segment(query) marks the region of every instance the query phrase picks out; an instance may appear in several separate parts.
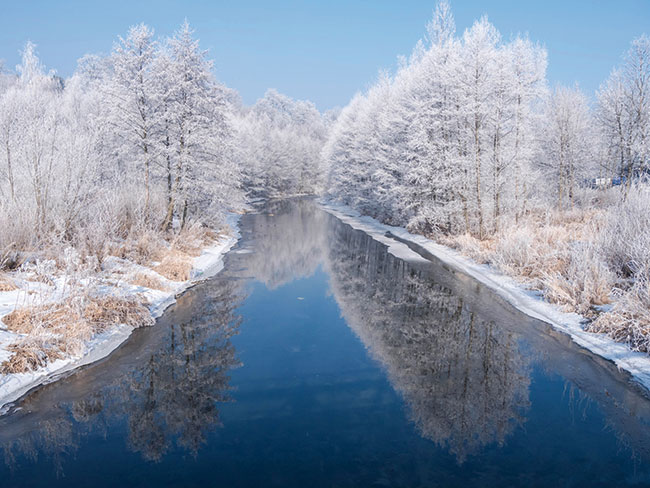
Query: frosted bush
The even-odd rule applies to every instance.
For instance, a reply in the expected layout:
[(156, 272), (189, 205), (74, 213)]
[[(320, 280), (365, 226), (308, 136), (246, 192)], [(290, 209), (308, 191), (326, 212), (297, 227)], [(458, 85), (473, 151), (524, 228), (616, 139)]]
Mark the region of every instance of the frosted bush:
[(623, 277), (630, 278), (637, 274), (650, 260), (650, 185), (639, 184), (630, 188), (626, 198), (610, 209), (605, 226), (599, 240), (599, 245), (608, 263), (614, 271)]
[(544, 279), (546, 297), (552, 302), (564, 305), (566, 311), (574, 311), (589, 316), (594, 314), (594, 306), (610, 303), (610, 295), (616, 279), (615, 275), (610, 271), (595, 247), (590, 242), (575, 242), (570, 248), (568, 255), (569, 259), (567, 267), (563, 270), (547, 274)]
[(647, 263), (645, 268), (632, 287), (626, 291), (618, 290), (618, 296), (615, 304), (610, 311), (602, 314), (593, 322), (589, 325), (588, 330), (592, 332), (606, 333), (617, 341), (627, 343), (632, 349), (644, 352), (650, 352), (650, 268)]
[(500, 269), (505, 272), (514, 271), (518, 274), (525, 276), (530, 276), (537, 261), (536, 250), (534, 249), (533, 242), (534, 235), (529, 227), (520, 227), (516, 229), (511, 229), (497, 241), (493, 258), (493, 263)]

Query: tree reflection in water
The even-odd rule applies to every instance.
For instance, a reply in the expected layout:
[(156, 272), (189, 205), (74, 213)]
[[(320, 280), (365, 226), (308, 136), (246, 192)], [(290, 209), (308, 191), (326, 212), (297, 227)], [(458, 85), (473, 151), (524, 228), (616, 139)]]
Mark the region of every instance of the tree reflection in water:
[(168, 450), (172, 439), (182, 448), (194, 454), (205, 440), (205, 433), (220, 425), (218, 404), (229, 401), (228, 371), (238, 364), (230, 338), (237, 330), (241, 318), (234, 316), (235, 303), (232, 299), (232, 282), (215, 290), (214, 296), (193, 307), (195, 311), (188, 321), (170, 326), (166, 346), (151, 356), (143, 368), (128, 377), (121, 391), (124, 395), (121, 404), (129, 406), (129, 440), (133, 449), (141, 453), (145, 459), (158, 460)]
[[(39, 456), (50, 459), (62, 475), (62, 461), (77, 448), (85, 434), (91, 432), (96, 436), (121, 418), (126, 420), (129, 450), (140, 453), (145, 460), (157, 461), (174, 446), (195, 455), (206, 438), (206, 434), (220, 426), (219, 404), (230, 401), (229, 371), (240, 365), (230, 339), (238, 330), (241, 319), (236, 310), (244, 298), (239, 282), (232, 280), (214, 280), (203, 285), (198, 292), (184, 296), (171, 314), (173, 320), (169, 325), (157, 324), (165, 329), (155, 331), (153, 343), (145, 344), (143, 355), (134, 350), (134, 355), (141, 356), (136, 364), (115, 372), (114, 379), (96, 392), (84, 396), (80, 400), (62, 401), (53, 412), (48, 412), (46, 418), (35, 422), (36, 427), (29, 432), (5, 441), (2, 446), (7, 464), (15, 465), (19, 457), (36, 462)], [(65, 379), (62, 384), (52, 384), (26, 398), (24, 408), (28, 410), (30, 401), (39, 401), (38, 397), (57, 387), (65, 388)], [(77, 375), (83, 381), (84, 370)]]
[(517, 337), (494, 322), (487, 320), (464, 304), (463, 298), (437, 282), (425, 268), (418, 269), (388, 253), (385, 247), (360, 233), (352, 234), (342, 229), (328, 251), (332, 291), (348, 324), (360, 338), (373, 356), (385, 366), (392, 385), (405, 399), (412, 419), (423, 436), (450, 450), (461, 464), (469, 455), (494, 442), (502, 444), (510, 433), (525, 421), (523, 414), (529, 406), (529, 361), (519, 350)]
[(256, 279), (272, 290), (294, 280), (311, 276), (322, 262), (324, 247), (327, 241), (328, 223), (331, 217), (320, 209), (310, 199), (293, 199), (276, 201), (268, 203), (261, 214), (248, 216), (249, 222), (248, 231), (254, 241), (255, 252), (247, 259), (246, 266)]

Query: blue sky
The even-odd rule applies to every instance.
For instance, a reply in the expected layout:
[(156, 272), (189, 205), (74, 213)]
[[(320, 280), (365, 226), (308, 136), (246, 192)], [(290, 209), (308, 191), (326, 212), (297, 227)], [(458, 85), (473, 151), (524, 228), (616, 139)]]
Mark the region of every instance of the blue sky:
[[(293, 97), (313, 100), (320, 109), (345, 105), (354, 93), (374, 80), (380, 68), (394, 68), (398, 54), (408, 54), (421, 35), (435, 5), (435, 1), (381, 0), (347, 1), (232, 1), (112, 0), (108, 2), (82, 1), (0, 0), (0, 57), (10, 69), (18, 63), (19, 51), (27, 40), (35, 42), (43, 62), (63, 76), (71, 74), (78, 58), (87, 53), (108, 53), (116, 37), (135, 23), (144, 22), (154, 27), (158, 35), (170, 35), (187, 16), (201, 42), (215, 61), (218, 77), (241, 94), (245, 103), (251, 103), (271, 87)], [(545, 45), (549, 53), (548, 78), (551, 84), (578, 84), (591, 95), (617, 63), (632, 39), (645, 32), (650, 35), (650, 0), (585, 0), (507, 1), (451, 0), (458, 31), (462, 31), (484, 13), (507, 38), (516, 33), (528, 33), (531, 38)]]

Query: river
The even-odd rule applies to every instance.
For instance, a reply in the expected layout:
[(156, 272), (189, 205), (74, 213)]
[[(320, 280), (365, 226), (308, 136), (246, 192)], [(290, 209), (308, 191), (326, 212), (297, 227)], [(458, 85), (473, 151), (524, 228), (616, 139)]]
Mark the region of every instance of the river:
[(136, 330), (129, 340), (107, 358), (30, 392), (0, 422), (0, 486), (112, 486), (336, 487), (513, 486), (650, 486), (650, 403), (646, 392), (611, 363), (594, 356), (548, 325), (523, 315), (470, 277), (416, 255), (395, 257), (381, 244), (323, 211), (309, 198), (268, 203), (258, 212), (244, 215), (240, 223), (242, 238), (226, 257), (223, 272), (186, 292), (153, 327)]

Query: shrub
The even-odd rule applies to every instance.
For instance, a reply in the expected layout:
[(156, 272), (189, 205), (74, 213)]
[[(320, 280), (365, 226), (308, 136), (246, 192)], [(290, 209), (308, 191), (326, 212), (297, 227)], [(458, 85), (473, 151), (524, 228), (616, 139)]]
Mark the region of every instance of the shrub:
[(137, 273), (129, 282), (134, 285), (156, 290), (167, 291), (169, 288), (159, 279), (154, 276), (149, 275), (144, 273)]
[(173, 281), (187, 281), (190, 277), (192, 266), (191, 258), (186, 254), (177, 250), (171, 250), (163, 259), (161, 263), (154, 268), (155, 271), (166, 278)]
[(629, 189), (627, 196), (609, 211), (607, 219), (599, 240), (601, 251), (613, 271), (622, 277), (632, 277), (650, 261), (650, 186), (639, 184)]
[(610, 295), (615, 282), (615, 276), (608, 268), (593, 245), (587, 242), (576, 242), (570, 248), (568, 265), (565, 269), (546, 274), (543, 280), (545, 291), (545, 295), (549, 301), (563, 305), (566, 311), (574, 311), (587, 316), (593, 316), (595, 312), (593, 307), (610, 303)]
[(630, 290), (618, 292), (619, 296), (611, 310), (598, 316), (586, 329), (591, 332), (606, 333), (616, 341), (625, 343), (634, 350), (650, 353), (650, 268), (646, 267), (644, 274), (636, 282)]

